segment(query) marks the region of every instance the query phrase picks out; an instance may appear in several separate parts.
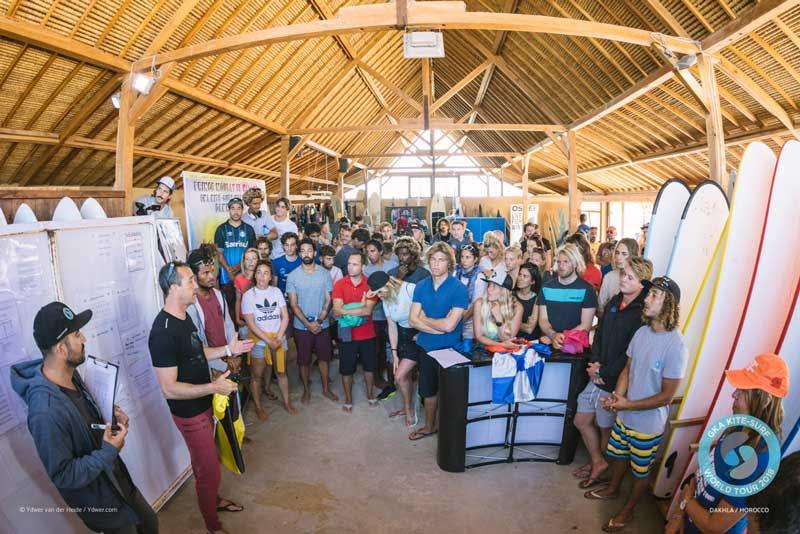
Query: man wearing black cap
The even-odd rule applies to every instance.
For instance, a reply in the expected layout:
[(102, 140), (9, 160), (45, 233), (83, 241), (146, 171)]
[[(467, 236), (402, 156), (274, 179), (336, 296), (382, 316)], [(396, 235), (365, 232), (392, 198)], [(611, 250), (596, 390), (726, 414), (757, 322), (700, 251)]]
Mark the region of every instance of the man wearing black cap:
[(243, 221), (244, 201), (236, 196), (228, 201), (229, 219), (218, 226), (215, 232), (214, 242), (218, 250), (218, 256), (220, 264), (219, 281), (221, 290), (225, 296), (229, 309), (236, 309), (236, 293), (233, 283), (234, 279), (240, 268), (242, 257), (247, 249), (256, 247), (256, 236), (254, 228)]
[(618, 496), (622, 482), (629, 467), (634, 477), (631, 493), (622, 509), (606, 523), (604, 531), (615, 532), (631, 520), (635, 506), (648, 489), (650, 476), (669, 413), (669, 405), (684, 375), (688, 359), (688, 350), (678, 329), (680, 313), (679, 309), (680, 289), (674, 281), (667, 277), (660, 277), (653, 280), (644, 303), (643, 317), (645, 324), (636, 331), (627, 349), (628, 359), (610, 396), (601, 400), (603, 407), (617, 413), (605, 454), (612, 459), (611, 467), (612, 477), (610, 484), (602, 489), (586, 492), (585, 497), (591, 499), (612, 499)]
[(430, 245), (425, 240), (425, 234), (424, 230), (422, 226), (419, 222), (412, 222), (408, 227), (412, 233), (412, 238), (419, 244), (421, 253), (424, 255)]
[[(77, 315), (63, 303), (53, 302), (40, 309), (34, 320), (34, 338), (43, 355), (43, 359), (18, 363), (11, 368), (11, 385), (28, 405), (28, 426), (46, 471), (68, 505), (74, 508), (89, 529), (109, 533), (158, 533), (158, 523), (155, 513), (134, 484), (119, 454), (124, 445), (128, 429), (128, 416), (116, 405), (114, 411), (118, 430), (112, 432), (112, 422), (102, 420), (98, 406), (75, 370), (85, 359), (85, 339), (80, 330), (91, 320), (92, 312), (87, 310)], [(106, 425), (103, 431), (92, 429), (93, 424)]]

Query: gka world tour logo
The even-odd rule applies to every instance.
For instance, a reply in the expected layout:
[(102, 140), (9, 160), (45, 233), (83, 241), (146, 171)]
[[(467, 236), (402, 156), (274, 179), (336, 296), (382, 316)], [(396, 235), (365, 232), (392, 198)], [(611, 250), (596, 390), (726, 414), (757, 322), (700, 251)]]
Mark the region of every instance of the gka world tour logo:
[[(749, 415), (737, 414), (721, 418), (711, 425), (701, 438), (698, 454), (700, 470), (705, 481), (722, 494), (734, 497), (749, 497), (765, 489), (777, 475), (781, 456), (780, 444), (776, 435), (762, 420)], [(757, 449), (763, 450), (762, 440), (766, 445), (768, 460), (766, 467), (762, 467), (759, 474), (759, 456)], [(747, 427), (758, 434), (759, 440), (753, 444), (749, 433), (745, 431)], [(713, 462), (711, 455), (711, 446), (719, 435), (724, 435), (717, 443)], [(735, 430), (727, 432), (730, 428)]]

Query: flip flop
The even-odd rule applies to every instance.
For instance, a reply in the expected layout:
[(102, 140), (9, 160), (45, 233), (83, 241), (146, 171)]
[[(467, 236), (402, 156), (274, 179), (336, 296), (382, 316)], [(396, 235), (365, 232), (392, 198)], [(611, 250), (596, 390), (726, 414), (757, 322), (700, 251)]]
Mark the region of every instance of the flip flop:
[(584, 479), (589, 477), (591, 472), (591, 464), (587, 464), (577, 468), (573, 470), (572, 474), (575, 478)]
[(612, 533), (618, 532), (625, 528), (628, 523), (621, 523), (615, 522), (612, 517), (603, 527), (601, 527), (602, 531)]
[(379, 401), (376, 399), (368, 399), (368, 403), (370, 407), (374, 407), (377, 406)]
[(393, 419), (403, 415), (405, 415), (405, 409), (400, 409), (398, 410), (390, 413), (388, 417), (391, 419)]
[(343, 404), (342, 407), (344, 412), (350, 414), (348, 413), (352, 413), (353, 405), (354, 404)]
[(606, 496), (598, 494), (598, 490), (603, 488), (597, 488), (599, 489), (594, 489), (586, 492), (583, 496), (587, 499), (594, 500), (614, 500), (618, 498), (620, 494)]
[(438, 433), (438, 431), (424, 432), (419, 430), (415, 430), (409, 435), (408, 440), (415, 441), (423, 439)]
[(610, 481), (610, 477), (606, 476), (601, 476), (597, 478), (588, 478), (583, 480), (579, 482), (578, 487), (581, 489), (587, 490), (607, 485)]
[[(217, 510), (219, 512), (230, 512), (232, 513), (244, 511), (244, 507), (232, 501), (224, 499), (218, 503)], [(222, 502), (227, 502), (227, 504), (222, 505)]]

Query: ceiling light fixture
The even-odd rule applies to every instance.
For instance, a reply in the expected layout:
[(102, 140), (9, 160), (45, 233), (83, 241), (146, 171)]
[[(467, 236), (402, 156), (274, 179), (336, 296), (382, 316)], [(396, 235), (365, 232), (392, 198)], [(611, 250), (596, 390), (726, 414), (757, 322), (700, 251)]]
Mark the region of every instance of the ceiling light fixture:
[(118, 91), (113, 94), (112, 94), (111, 98), (112, 104), (115, 109), (120, 109), (121, 101), (121, 93), (122, 92)]
[(441, 32), (424, 31), (426, 32), (417, 31), (419, 32), (408, 32), (404, 33), (404, 57), (408, 59), (413, 58), (441, 58), (445, 56), (443, 33)]
[(690, 68), (697, 63), (697, 58), (696, 54), (688, 54), (681, 57), (677, 62), (676, 66), (678, 70), (685, 70)]
[(155, 77), (142, 73), (136, 73), (133, 78), (132, 82), (132, 86), (135, 90), (141, 94), (148, 95), (156, 81)]

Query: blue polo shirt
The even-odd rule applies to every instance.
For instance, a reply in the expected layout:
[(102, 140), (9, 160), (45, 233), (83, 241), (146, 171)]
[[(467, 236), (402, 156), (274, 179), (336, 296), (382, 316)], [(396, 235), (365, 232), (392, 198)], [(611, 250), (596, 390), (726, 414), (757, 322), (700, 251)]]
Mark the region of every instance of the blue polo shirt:
[[(462, 283), (452, 276), (448, 276), (436, 290), (434, 286), (432, 277), (427, 277), (417, 283), (413, 296), (412, 302), (421, 304), (421, 308), (427, 317), (434, 319), (441, 319), (446, 317), (452, 308), (457, 307), (466, 310), (469, 306), (468, 290)], [(452, 332), (445, 334), (431, 334), (424, 332), (420, 332), (417, 339), (417, 344), (428, 352), (434, 350), (454, 347), (461, 342), (463, 322), (461, 320)]]

